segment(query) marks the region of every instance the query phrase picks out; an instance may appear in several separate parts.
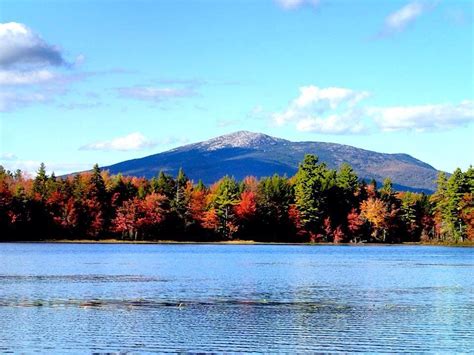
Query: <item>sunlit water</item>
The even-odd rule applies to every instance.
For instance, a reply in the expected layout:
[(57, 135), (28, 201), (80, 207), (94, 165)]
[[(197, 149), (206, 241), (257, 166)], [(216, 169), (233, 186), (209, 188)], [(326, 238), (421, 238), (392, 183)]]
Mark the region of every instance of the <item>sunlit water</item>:
[(97, 245), (75, 244), (0, 244), (0, 352), (25, 352), (40, 351), (45, 353), (190, 351), (263, 352), (341, 351), (386, 352), (469, 352), (474, 350), (474, 249), (462, 248), (407, 246), (353, 247), (347, 246), (179, 245)]

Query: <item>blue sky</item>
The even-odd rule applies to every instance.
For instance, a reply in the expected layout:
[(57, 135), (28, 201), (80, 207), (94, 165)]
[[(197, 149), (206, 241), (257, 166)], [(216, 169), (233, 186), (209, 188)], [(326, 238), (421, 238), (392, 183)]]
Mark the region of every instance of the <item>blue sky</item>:
[(387, 153), (408, 153), (442, 170), (451, 171), (458, 166), (465, 169), (474, 162), (474, 48), (473, 3), (469, 1), (292, 0), (188, 1), (4, 1), (0, 2), (0, 164), (10, 169), (20, 168), (34, 173), (41, 161), (59, 174), (88, 168), (95, 163), (103, 165), (143, 156), (239, 130), (249, 130), (297, 141), (306, 140), (336, 142)]

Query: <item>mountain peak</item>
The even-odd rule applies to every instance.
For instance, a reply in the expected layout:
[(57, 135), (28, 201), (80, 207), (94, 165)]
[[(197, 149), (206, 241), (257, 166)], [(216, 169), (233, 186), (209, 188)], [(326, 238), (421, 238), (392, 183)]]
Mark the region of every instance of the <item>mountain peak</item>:
[(197, 144), (201, 149), (211, 150), (209, 151), (225, 148), (254, 148), (264, 147), (286, 142), (286, 140), (273, 137), (265, 134), (252, 132), (248, 131), (237, 131), (232, 133), (223, 135)]
[(195, 181), (201, 178), (204, 183), (211, 184), (225, 175), (231, 175), (240, 180), (248, 176), (264, 177), (275, 174), (292, 176), (298, 171), (298, 165), (304, 158), (304, 154), (314, 154), (331, 169), (337, 169), (342, 163), (346, 162), (350, 164), (361, 179), (369, 180), (373, 178), (379, 182), (383, 181), (386, 177), (390, 177), (397, 189), (423, 191), (428, 193), (433, 191), (437, 174), (437, 170), (425, 163), (405, 154), (385, 154), (334, 143), (312, 142), (293, 142), (264, 134), (245, 131), (238, 131), (205, 141), (187, 145), (164, 152), (141, 158), (118, 163), (105, 168), (113, 174), (121, 173), (125, 175), (151, 177), (156, 176), (161, 170), (173, 175), (178, 174), (179, 168), (183, 168), (188, 176)]

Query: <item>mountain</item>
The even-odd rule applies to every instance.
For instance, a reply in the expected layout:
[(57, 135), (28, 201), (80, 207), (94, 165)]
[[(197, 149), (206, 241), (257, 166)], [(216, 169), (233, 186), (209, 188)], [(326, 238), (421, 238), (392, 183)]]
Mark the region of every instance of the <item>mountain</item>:
[(291, 176), (297, 171), (298, 164), (303, 158), (305, 154), (315, 154), (331, 168), (337, 168), (344, 162), (349, 163), (357, 173), (359, 177), (369, 180), (373, 178), (380, 183), (387, 177), (391, 178), (396, 189), (404, 190), (431, 192), (435, 189), (435, 182), (438, 171), (431, 166), (406, 154), (392, 154), (380, 153), (340, 144), (319, 142), (294, 142), (269, 136), (264, 134), (245, 131), (240, 131), (217, 137), (209, 140), (176, 148), (165, 152), (122, 162), (102, 168), (113, 174), (121, 173), (125, 175), (137, 176), (150, 178), (157, 175), (162, 170), (175, 176), (181, 166), (185, 172), (193, 180), (201, 179), (208, 184), (215, 182), (224, 175), (233, 175), (237, 180), (249, 175), (260, 177), (276, 174)]

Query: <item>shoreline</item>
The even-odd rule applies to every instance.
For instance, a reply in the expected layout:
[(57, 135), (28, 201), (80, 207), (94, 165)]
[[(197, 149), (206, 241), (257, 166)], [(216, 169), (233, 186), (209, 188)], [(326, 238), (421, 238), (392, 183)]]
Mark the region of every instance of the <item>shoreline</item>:
[(421, 242), (391, 243), (311, 243), (271, 242), (257, 242), (253, 240), (238, 240), (207, 242), (186, 241), (164, 240), (149, 241), (143, 240), (134, 241), (109, 238), (100, 240), (90, 239), (65, 239), (34, 241), (1, 241), (0, 243), (24, 243), (47, 244), (128, 244), (151, 245), (273, 245), (306, 246), (383, 246), (435, 246), (458, 247), (474, 247), (474, 242), (468, 241), (457, 243), (427, 243)]

